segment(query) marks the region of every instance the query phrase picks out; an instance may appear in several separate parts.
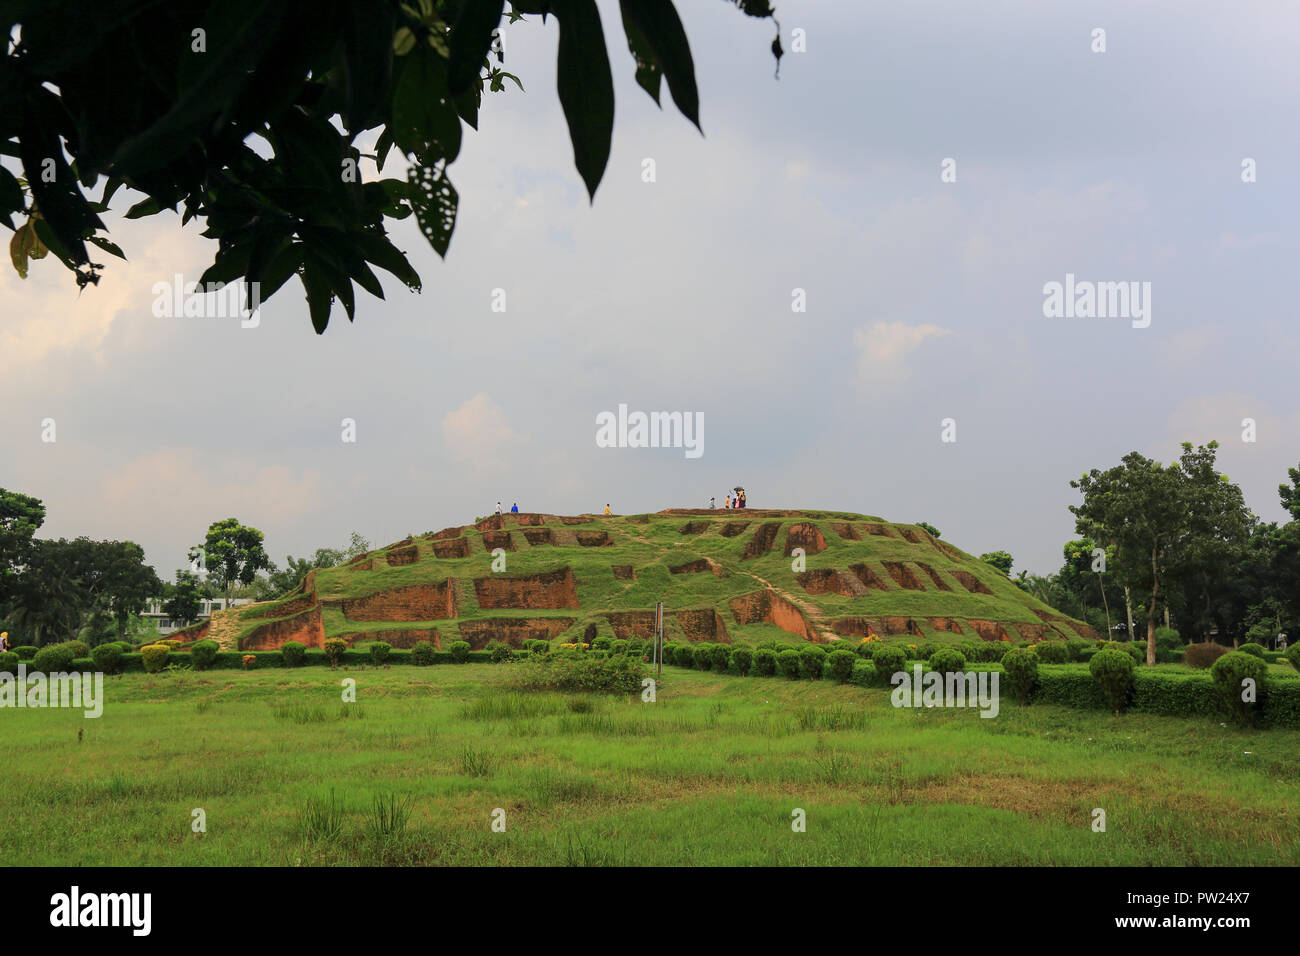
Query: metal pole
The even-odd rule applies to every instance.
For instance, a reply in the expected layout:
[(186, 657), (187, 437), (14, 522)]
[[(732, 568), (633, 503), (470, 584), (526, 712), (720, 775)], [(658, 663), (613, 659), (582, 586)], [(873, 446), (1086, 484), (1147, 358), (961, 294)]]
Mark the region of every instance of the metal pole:
[(657, 605), (656, 620), (656, 682), (660, 681), (662, 670), (663, 625), (663, 605), (660, 601)]

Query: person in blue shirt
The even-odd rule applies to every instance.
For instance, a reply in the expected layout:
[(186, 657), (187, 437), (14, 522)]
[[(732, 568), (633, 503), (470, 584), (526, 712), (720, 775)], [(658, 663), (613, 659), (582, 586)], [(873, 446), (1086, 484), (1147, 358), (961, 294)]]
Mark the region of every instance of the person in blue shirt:
[(519, 510), (516, 502), (512, 504), (511, 513), (519, 514)]

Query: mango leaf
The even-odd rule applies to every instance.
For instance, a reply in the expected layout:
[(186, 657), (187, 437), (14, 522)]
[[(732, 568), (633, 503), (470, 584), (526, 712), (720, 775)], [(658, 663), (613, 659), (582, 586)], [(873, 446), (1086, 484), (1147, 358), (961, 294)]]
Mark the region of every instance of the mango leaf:
[(420, 157), (422, 161), (434, 162), (442, 158), (451, 163), (458, 155), (461, 143), (460, 119), (447, 87), (446, 64), (436, 53), (427, 47), (419, 47), (401, 62), (394, 98), (391, 129), (394, 141), (404, 152)]
[(504, 0), (461, 0), (460, 8), (451, 30), (449, 43), (450, 57), (448, 71), (448, 87), (453, 97), (457, 97), (468, 90), (478, 80), (483, 63), (491, 47), (494, 32), (500, 23), (504, 9)]
[(412, 165), (408, 170), (408, 181), (416, 192), (411, 199), (417, 222), (425, 238), (440, 256), (445, 258), (455, 226), (458, 204), (458, 193), (447, 177), (444, 162), (432, 167)]
[(600, 16), (594, 0), (556, 0), (550, 6), (560, 23), (560, 35), (557, 59), (557, 86), (574, 150), (575, 164), (588, 189), (589, 197), (593, 198), (607, 164), (611, 145), (614, 116), (614, 89)]
[[(699, 128), (699, 100), (691, 52), (684, 28), (671, 0), (621, 0), (620, 6), (630, 45), (634, 34), (641, 39), (657, 67), (668, 80), (671, 95), (682, 114)], [(633, 49), (634, 55), (638, 55), (638, 83), (641, 78), (638, 50)], [(658, 103), (657, 82), (654, 97)]]

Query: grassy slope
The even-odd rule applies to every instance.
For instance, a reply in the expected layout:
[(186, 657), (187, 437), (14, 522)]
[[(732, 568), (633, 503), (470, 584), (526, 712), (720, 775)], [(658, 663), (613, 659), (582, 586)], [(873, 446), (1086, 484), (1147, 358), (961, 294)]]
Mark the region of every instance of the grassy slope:
[[(0, 780), (0, 799), (15, 812), (0, 814), (0, 863), (41, 865), (468, 864), (1300, 864), (1300, 733), (1238, 730), (1210, 722), (1004, 704), (997, 720), (980, 719), (975, 711), (895, 711), (886, 692), (820, 682), (747, 679), (667, 669), (658, 702), (594, 697), (591, 712), (576, 711), (565, 696), (509, 693), (510, 664), (338, 672), (315, 670), (110, 677), (104, 716), (96, 721), (59, 709), (6, 711), (6, 772)], [(384, 839), (366, 832), (374, 798), (387, 793), (411, 800), (412, 815), (402, 834)], [(314, 838), (305, 827), (308, 804), (334, 790), (344, 814), (337, 839)], [(345, 710), (338, 693), (341, 676), (357, 677), (359, 701)], [(194, 807), (207, 812), (207, 836), (189, 832)], [(793, 833), (789, 823), (794, 807), (807, 811), (807, 833)], [(493, 833), (488, 825), (494, 808), (506, 809), (507, 832)], [(1098, 806), (1107, 812), (1107, 832), (1091, 832), (1091, 813)]]
[[(397, 628), (439, 627), (442, 633), (455, 635), (457, 621), (479, 617), (548, 616), (577, 618), (569, 639), (594, 621), (604, 634), (612, 634), (602, 611), (650, 611), (661, 600), (667, 610), (714, 607), (721, 613), (734, 640), (753, 642), (776, 635), (791, 642), (797, 639), (769, 624), (736, 625), (727, 601), (763, 588), (760, 577), (791, 597), (821, 610), (826, 621), (843, 616), (951, 617), (1040, 624), (1033, 609), (1057, 613), (1022, 591), (996, 569), (961, 551), (956, 559), (935, 547), (916, 526), (888, 524), (891, 538), (862, 533), (862, 540), (845, 540), (832, 530), (832, 524), (849, 521), (861, 532), (866, 523), (885, 523), (877, 517), (829, 512), (802, 512), (796, 517), (770, 516), (761, 511), (719, 511), (702, 515), (650, 515), (644, 525), (622, 517), (593, 517), (583, 525), (567, 526), (547, 515), (545, 527), (557, 533), (591, 530), (608, 531), (615, 544), (604, 547), (530, 546), (509, 514), (504, 519), (516, 551), (507, 552), (507, 575), (530, 574), (571, 567), (577, 579), (581, 610), (480, 610), (474, 597), (473, 578), (490, 576), (492, 557), (472, 524), (463, 531), (471, 546), (468, 558), (437, 559), (426, 537), (415, 538), (421, 554), (416, 564), (389, 566), (384, 557), (399, 544), (372, 552), (373, 570), (361, 571), (345, 567), (318, 571), (314, 583), (325, 608), (323, 618), (327, 635)], [(459, 618), (421, 622), (350, 622), (330, 603), (414, 584), (439, 583), (451, 577), (458, 581)], [(869, 566), (891, 589), (853, 598), (831, 593), (811, 596), (799, 584), (783, 551), (789, 526), (803, 522), (817, 525), (827, 541), (827, 551), (806, 557), (808, 570), (831, 568), (842, 570), (859, 563)], [(742, 552), (759, 527), (771, 521), (782, 524), (774, 549), (752, 560), (741, 560)], [(905, 590), (895, 585), (881, 561), (910, 562), (925, 591)], [(672, 574), (668, 569), (698, 558), (711, 558), (724, 568), (723, 578), (707, 573)], [(968, 592), (951, 574), (952, 569), (970, 571), (994, 593), (986, 595)], [(239, 635), (278, 617), (273, 611), (263, 618), (242, 617)], [(633, 565), (637, 570), (636, 581), (615, 580), (612, 565)], [(932, 567), (952, 590), (938, 590), (915, 562)], [(727, 538), (719, 533), (724, 524), (738, 521), (750, 522), (743, 534)], [(679, 531), (688, 521), (706, 521), (711, 527), (703, 534), (685, 535)], [(931, 630), (924, 620), (919, 621), (927, 637), (955, 641), (960, 636)], [(918, 532), (926, 543), (912, 544), (900, 535), (903, 528)]]

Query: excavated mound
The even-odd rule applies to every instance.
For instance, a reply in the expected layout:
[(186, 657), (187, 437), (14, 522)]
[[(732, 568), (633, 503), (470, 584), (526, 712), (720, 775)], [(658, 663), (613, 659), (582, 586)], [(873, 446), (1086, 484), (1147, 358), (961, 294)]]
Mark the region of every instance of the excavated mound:
[(863, 525), (863, 529), (867, 534), (871, 535), (887, 537), (894, 537), (884, 524), (877, 523), (867, 523)]
[(367, 559), (367, 560), (355, 563), (349, 566), (350, 570), (365, 571), (369, 571), (373, 570), (373, 559)]
[(428, 621), (457, 617), (455, 587), (450, 579), (439, 584), (420, 584), (376, 593), (362, 598), (342, 601), (340, 605), (344, 617), (350, 620), (367, 621)]
[(523, 530), (524, 536), (530, 546), (545, 545), (553, 545), (553, 539), (552, 531), (548, 529), (527, 528)]
[(461, 537), (465, 529), (463, 526), (456, 526), (443, 529), (430, 536), (434, 539), (441, 540), (457, 538)]
[(701, 534), (709, 530), (711, 523), (706, 521), (699, 521), (697, 522), (688, 522), (682, 525), (679, 529), (679, 533), (685, 535), (696, 535)]
[(493, 618), (459, 622), (460, 640), (468, 642), (473, 650), (483, 649), (490, 641), (499, 641), (513, 648), (520, 648), (525, 640), (551, 640), (569, 628), (576, 619), (572, 618)]
[(603, 615), (609, 622), (617, 639), (628, 639), (634, 637), (645, 639), (653, 637), (655, 632), (655, 611), (632, 611), (630, 612), (607, 612)]
[(916, 566), (922, 570), (932, 581), (937, 589), (945, 591), (952, 591), (952, 589), (932, 567), (923, 563), (917, 562)]
[(861, 536), (851, 523), (832, 523), (831, 526), (833, 531), (843, 539), (856, 541), (861, 540)]
[(566, 567), (549, 573), (504, 576), (504, 574), (474, 579), (476, 600), (482, 609), (515, 609), (534, 610), (579, 609), (581, 605), (577, 593), (575, 576), (570, 568)]
[(592, 515), (583, 515), (579, 516), (561, 516), (562, 523), (566, 525), (577, 525), (587, 523), (594, 519)]
[(740, 522), (729, 522), (723, 525), (719, 532), (722, 537), (730, 538), (738, 536), (746, 530), (749, 526), (751, 522), (745, 521)]
[(637, 575), (635, 568), (631, 565), (613, 565), (612, 570), (614, 577), (621, 580), (636, 580)]
[(806, 640), (821, 642), (821, 636), (810, 627), (802, 612), (795, 606), (771, 590), (763, 590), (740, 596), (730, 601), (729, 605), (738, 625), (762, 621), (771, 623)]
[(389, 551), (386, 556), (386, 561), (389, 566), (399, 566), (413, 564), (419, 559), (418, 547), (414, 545), (397, 548)]
[(505, 531), (483, 531), (482, 536), (483, 547), (489, 552), (499, 548), (508, 551), (515, 551), (511, 532)]
[(901, 587), (908, 590), (924, 590), (924, 586), (906, 564), (899, 562), (884, 561), (883, 566), (897, 584)]
[(960, 622), (954, 619), (939, 617), (929, 617), (927, 622), (933, 629), (946, 632), (958, 634), (964, 633), (960, 625)]
[(755, 558), (771, 550), (774, 546), (781, 526), (779, 522), (772, 522), (761, 525), (747, 544), (740, 559), (745, 560)]
[(951, 570), (949, 573), (971, 593), (990, 594), (992, 593), (990, 589), (971, 573), (963, 570)]
[(495, 514), (482, 519), (475, 523), (474, 527), (480, 531), (486, 531), (501, 530), (503, 527), (503, 517), (499, 514)]
[(310, 648), (323, 648), (325, 637), (320, 605), (316, 605), (305, 611), (292, 617), (260, 625), (239, 640), (238, 651), (256, 651), (280, 649), (286, 641), (296, 641)]
[(891, 590), (890, 586), (872, 569), (864, 564), (855, 564), (848, 569), (866, 589)]
[(648, 524), (650, 520), (649, 515), (637, 515), (633, 516), (629, 516), (626, 520), (630, 523), (635, 524)]
[(815, 595), (829, 593), (834, 593), (849, 597), (858, 596), (864, 589), (860, 587), (854, 588), (850, 582), (851, 577), (833, 569), (818, 569), (812, 571), (802, 572), (795, 575), (797, 581), (804, 590), (810, 594)]
[(311, 608), (317, 604), (317, 598), (314, 590), (309, 593), (280, 604), (268, 603), (265, 607), (259, 608), (255, 606), (244, 615), (249, 618), (261, 618), (270, 617), (283, 618), (296, 615)]
[(905, 540), (913, 544), (921, 544), (926, 543), (919, 532), (905, 527), (898, 529)]
[(866, 637), (875, 633), (871, 628), (871, 622), (865, 617), (850, 616), (835, 619), (830, 622), (832, 629), (837, 635), (846, 636)]
[(965, 560), (965, 556), (959, 550), (940, 540), (936, 539), (932, 541), (933, 546), (950, 559), (954, 561), (960, 561)]
[(468, 557), (470, 553), (470, 544), (469, 539), (463, 537), (450, 540), (435, 540), (430, 543), (436, 557), (440, 559), (451, 559)]
[(668, 567), (671, 574), (710, 573), (718, 577), (723, 577), (723, 570), (717, 563), (708, 558), (701, 558), (678, 565)]
[(790, 526), (787, 535), (784, 552), (787, 556), (792, 554), (794, 548), (802, 548), (807, 555), (816, 554), (826, 550), (827, 544), (823, 534), (816, 525), (808, 523), (799, 523)]
[(674, 615), (683, 632), (689, 641), (704, 641), (722, 643), (731, 643), (731, 638), (727, 631), (722, 617), (712, 607), (702, 609), (678, 610)]
[(511, 518), (519, 525), (524, 526), (540, 526), (545, 524), (545, 516), (538, 513), (524, 513), (520, 512), (511, 514)]
[(593, 547), (608, 546), (614, 544), (607, 531), (578, 531), (576, 534), (578, 545), (585, 547)]
[(397, 649), (410, 649), (418, 642), (430, 642), (435, 649), (443, 649), (437, 628), (429, 629), (386, 629), (338, 634), (337, 637), (347, 642), (350, 647), (359, 642), (382, 641)]
[(972, 619), (967, 622), (976, 632), (983, 641), (1010, 641), (1011, 639), (1002, 625), (992, 621)]

